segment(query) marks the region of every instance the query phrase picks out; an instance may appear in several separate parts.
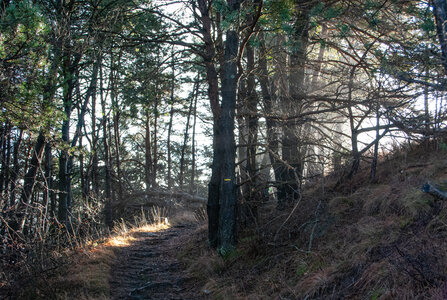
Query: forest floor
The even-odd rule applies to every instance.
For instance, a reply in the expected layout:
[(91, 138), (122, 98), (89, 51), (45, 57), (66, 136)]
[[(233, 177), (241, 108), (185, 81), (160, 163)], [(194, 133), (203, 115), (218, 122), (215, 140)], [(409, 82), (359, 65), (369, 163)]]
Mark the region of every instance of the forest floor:
[(167, 218), (162, 218), (164, 222), (153, 222), (145, 221), (133, 225), (124, 221), (117, 223), (114, 229), (115, 234), (101, 241), (92, 241), (90, 245), (70, 250), (54, 252), (49, 251), (46, 255), (56, 261), (56, 267), (52, 267), (43, 272), (39, 268), (31, 269), (18, 279), (8, 288), (0, 284), (0, 299), (94, 299), (98, 300), (115, 299), (207, 299), (207, 296), (189, 273), (185, 263), (179, 260), (186, 239), (194, 235), (200, 225), (191, 212), (183, 211), (182, 217), (170, 218), (171, 225), (167, 222)]
[(208, 246), (205, 210), (187, 212), (183, 208), (169, 220), (173, 224), (141, 222), (133, 227), (123, 221), (114, 236), (81, 249), (72, 250), (60, 259), (64, 263), (50, 274), (35, 273), (30, 279), (23, 279), (14, 291), (21, 293), (20, 297), (11, 297), (7, 299), (246, 299), (436, 299), (447, 299), (447, 201), (431, 196), (420, 189), (427, 180), (447, 192), (447, 146), (432, 149), (419, 145), (410, 145), (411, 149), (403, 149), (382, 158), (374, 182), (369, 179), (369, 165), (364, 163), (354, 179), (340, 181), (340, 174), (332, 174), (309, 183), (305, 187), (301, 201), (283, 210), (277, 210), (275, 200), (260, 203), (257, 225), (239, 230), (237, 250), (223, 258)]
[(447, 145), (410, 145), (381, 158), (375, 180), (371, 182), (368, 162), (364, 163), (353, 180), (340, 180), (342, 174), (335, 174), (306, 183), (301, 201), (290, 205), (283, 210), (277, 210), (275, 201), (261, 202), (258, 208), (259, 217), (256, 226), (239, 230), (237, 250), (225, 257), (220, 257), (206, 244), (207, 234), (206, 226), (199, 227), (184, 243), (178, 258), (184, 263), (198, 290), (206, 290), (213, 299), (405, 299), (447, 299), (447, 209), (447, 201), (422, 192), (421, 188), (428, 180), (443, 191), (447, 191)]
[(128, 247), (118, 247), (114, 250), (116, 259), (111, 269), (110, 288), (110, 299), (203, 299), (205, 296), (200, 294), (200, 290), (195, 290), (188, 283), (188, 277), (186, 271), (182, 269), (181, 263), (177, 260), (176, 255), (182, 246), (178, 237), (189, 235), (194, 231), (195, 225), (187, 224), (189, 225), (177, 225), (167, 229), (156, 232), (137, 231), (132, 234), (133, 241)]

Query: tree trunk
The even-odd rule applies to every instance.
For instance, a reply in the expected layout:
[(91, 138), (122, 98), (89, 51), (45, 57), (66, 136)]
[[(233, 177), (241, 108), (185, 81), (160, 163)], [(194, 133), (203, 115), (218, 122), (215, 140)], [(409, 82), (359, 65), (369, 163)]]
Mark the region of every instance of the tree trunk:
[(172, 186), (172, 168), (171, 147), (171, 140), (172, 130), (174, 111), (174, 68), (173, 70), (171, 87), (170, 108), (170, 115), (168, 128), (167, 147), (167, 165), (168, 169), (167, 176), (167, 182), (168, 188), (169, 190)]
[(17, 215), (18, 219), (17, 224), (15, 221), (11, 227), (15, 230), (23, 229), (24, 223), (26, 219), (26, 215), (24, 211), (26, 207), (26, 205), (30, 202), (32, 195), (35, 182), (35, 178), (40, 164), (40, 159), (44, 148), (45, 142), (45, 136), (41, 131), (39, 134), (33, 150), (32, 151), (32, 157), (27, 171), (24, 178), (24, 183), (20, 201), (19, 206), (17, 210), (18, 211)]
[(270, 117), (268, 117), (274, 113), (274, 102), (275, 86), (274, 81), (270, 82), (268, 73), (268, 69), (266, 56), (268, 55), (263, 35), (259, 36), (261, 41), (260, 48), (261, 52), (259, 55), (259, 63), (260, 73), (259, 79), (263, 101), (266, 116), (267, 138), (267, 149), (274, 174), (276, 183), (280, 181), (281, 162), (278, 160), (279, 156), (278, 149), (279, 151), (279, 137), (277, 131), (278, 124), (277, 124), (276, 120)]
[(371, 162), (371, 167), (370, 180), (373, 181), (375, 180), (377, 167), (378, 158), (378, 154), (380, 135), (380, 119), (379, 108), (379, 104), (377, 104), (376, 111), (376, 139), (374, 144), (373, 157), (372, 164)]
[(150, 123), (151, 115), (149, 109), (150, 108), (145, 108), (146, 119), (145, 122), (145, 177), (146, 191), (149, 192), (150, 190), (151, 185), (152, 181), (151, 175), (152, 165), (151, 142), (151, 134), (150, 130), (151, 122)]
[(52, 149), (51, 144), (52, 143), (48, 142), (45, 145), (45, 174), (46, 190), (44, 193), (44, 203), (51, 205), (49, 209), (51, 217), (54, 217), (54, 214), (56, 205), (54, 200), (53, 173), (53, 165)]
[(216, 55), (216, 51), (214, 41), (211, 32), (211, 23), (210, 12), (211, 8), (206, 0), (199, 0), (197, 1), (200, 12), (200, 21), (202, 26), (201, 31), (204, 41), (204, 53), (203, 58), (206, 70), (206, 78), (208, 85), (208, 95), (213, 115), (213, 157), (211, 169), (211, 177), (208, 186), (208, 201), (207, 205), (208, 223), (208, 240), (211, 247), (216, 248), (219, 243), (219, 236), (218, 232), (219, 226), (220, 189), (221, 169), (221, 143), (219, 119), (221, 114), (221, 108), (219, 104), (218, 81), (218, 74), (214, 62)]
[[(228, 30), (226, 35), (225, 50), (225, 63), (223, 67), (222, 90), (222, 112), (220, 120), (221, 135), (222, 141), (222, 150), (223, 154), (221, 167), (222, 171), (220, 181), (221, 186), (220, 193), (219, 228), (219, 254), (226, 256), (234, 250), (237, 241), (236, 234), (236, 212), (237, 204), (235, 174), (235, 152), (236, 150), (234, 136), (234, 130), (235, 126), (234, 122), (236, 103), (237, 77), (237, 66), (236, 61), (238, 50), (238, 33), (233, 30)], [(230, 7), (234, 11), (239, 9), (239, 1), (235, 0), (228, 0)]]
[[(91, 88), (93, 89), (92, 94), (91, 115), (92, 121), (91, 119), (92, 127), (92, 144), (91, 148), (92, 154), (91, 177), (91, 183), (94, 196), (96, 199), (99, 195), (99, 185), (98, 162), (98, 135), (96, 127), (96, 102), (97, 88), (96, 84), (97, 82), (97, 78), (92, 78), (92, 81), (95, 81), (95, 85)], [(88, 191), (89, 184), (87, 179), (86, 191)], [(87, 199), (89, 196), (87, 193)]]
[[(121, 168), (120, 145), (121, 145), (120, 138), (120, 130), (119, 126), (120, 118), (120, 113), (117, 96), (116, 95), (116, 80), (115, 76), (119, 76), (112, 71), (110, 73), (111, 103), (113, 107), (113, 128), (114, 138), (115, 154), (115, 158), (117, 177), (118, 183), (117, 181), (118, 201), (120, 204), (123, 199), (123, 194), (122, 175)], [(111, 53), (111, 70), (112, 70), (116, 69), (115, 63), (113, 57), (113, 53)], [(120, 52), (116, 63), (119, 65), (121, 61), (121, 52)]]
[(193, 115), (194, 117), (193, 122), (192, 135), (192, 139), (191, 144), (192, 142), (191, 151), (191, 174), (190, 181), (189, 190), (191, 194), (195, 191), (196, 161), (196, 151), (195, 140), (196, 132), (197, 110), (197, 104), (199, 88), (199, 76), (197, 76), (196, 95), (194, 99)]
[(0, 5), (0, 18), (3, 17), (6, 11), (6, 10), (10, 4), (11, 1), (9, 0), (1, 0)]
[(181, 150), (180, 164), (179, 179), (179, 185), (182, 190), (183, 188), (184, 179), (185, 167), (185, 154), (189, 135), (189, 131), (191, 115), (193, 110), (193, 106), (196, 100), (198, 91), (198, 82), (196, 82), (194, 86), (191, 100), (188, 112), (187, 120), (185, 129), (184, 136), (183, 144)]
[(239, 214), (240, 218), (240, 224), (245, 227), (248, 226), (249, 213), (249, 209), (248, 205), (250, 189), (248, 182), (247, 163), (247, 143), (248, 131), (246, 119), (247, 109), (245, 101), (246, 99), (247, 93), (245, 85), (246, 80), (240, 80), (237, 96), (237, 113), (238, 143), (239, 145), (236, 150), (237, 152), (237, 171), (238, 169), (237, 183), (238, 187), (237, 192), (237, 196), (241, 202)]
[(247, 61), (247, 69), (249, 73), (247, 80), (247, 146), (247, 172), (249, 180), (248, 185), (248, 189), (249, 193), (247, 199), (249, 218), (250, 221), (256, 223), (258, 217), (257, 208), (260, 197), (256, 194), (256, 182), (257, 168), (256, 159), (257, 145), (258, 123), (257, 111), (258, 99), (256, 91), (256, 86), (254, 72), (255, 65), (254, 58), (254, 50), (251, 46), (247, 45), (246, 49)]
[[(37, 140), (32, 151), (32, 158), (29, 164), (29, 167), (25, 165), (25, 174), (23, 187), (18, 208), (17, 222), (14, 222), (11, 227), (16, 230), (18, 230), (19, 226), (23, 226), (26, 216), (22, 211), (24, 210), (24, 206), (31, 200), (32, 192), (35, 184), (35, 180), (40, 161), (40, 157), (44, 148), (45, 142), (44, 129), (42, 128), (39, 132)], [(55, 82), (61, 59), (61, 53), (62, 43), (61, 39), (57, 39), (54, 49), (54, 55), (52, 63), (48, 73), (47, 80), (44, 90), (44, 98), (43, 105), (47, 106), (52, 102), (56, 89), (56, 84)], [(12, 195), (14, 200), (16, 195)], [(15, 182), (14, 184), (14, 191), (15, 189)]]
[[(305, 74), (305, 65), (306, 63), (310, 16), (308, 8), (302, 8), (296, 3), (295, 10), (295, 20), (293, 30), (292, 43), (292, 49), (290, 57), (289, 91), (290, 97), (283, 98), (282, 101), (285, 106), (286, 111), (293, 114), (299, 114), (301, 111), (301, 107), (305, 94), (304, 84)], [(295, 201), (299, 196), (302, 177), (303, 165), (301, 151), (300, 127), (297, 119), (284, 121), (284, 126), (282, 142), (282, 159), (290, 165), (288, 166), (283, 166), (281, 175), (282, 177), (281, 194), (284, 199), (278, 199), (282, 202), (289, 201)]]
[(158, 160), (158, 124), (159, 110), (158, 112), (159, 106), (159, 102), (158, 95), (155, 96), (154, 110), (154, 114), (153, 135), (153, 152), (152, 159), (153, 157), (152, 166), (152, 182), (151, 184), (153, 188), (157, 188), (157, 181), (156, 176), (157, 178)]
[(75, 87), (76, 81), (74, 80), (75, 74), (80, 58), (78, 55), (72, 60), (71, 46), (67, 40), (63, 60), (63, 74), (64, 78), (63, 91), (64, 118), (61, 130), (63, 146), (59, 160), (59, 197), (58, 218), (61, 223), (68, 225), (68, 218), (71, 206), (72, 199), (71, 198), (71, 171), (69, 155), (69, 147), (71, 146), (69, 134), (70, 134), (70, 119), (73, 107), (74, 107), (73, 100), (73, 92)]
[(431, 0), (432, 5), (436, 24), (437, 33), (439, 41), (441, 47), (442, 63), (444, 70), (447, 76), (447, 2), (444, 0)]
[(354, 117), (351, 104), (352, 102), (352, 95), (353, 83), (356, 67), (353, 67), (351, 71), (348, 86), (348, 102), (349, 104), (348, 109), (350, 126), (351, 132), (351, 136), (352, 156), (353, 160), (350, 171), (347, 177), (349, 179), (353, 178), (353, 176), (357, 173), (360, 163), (360, 154), (358, 148), (358, 134), (357, 127), (355, 123)]
[[(3, 125), (0, 132), (0, 147), (1, 151), (0, 156), (0, 169), (1, 167), (0, 174), (0, 196), (3, 200), (3, 194), (6, 189), (4, 189), (4, 186), (6, 186), (5, 180), (6, 170), (7, 141), (8, 137), (8, 121), (1, 125)], [(2, 200), (1, 202), (0, 200), (0, 208), (1, 206)]]
[(3, 152), (5, 156), (3, 157), (4, 165), (4, 187), (2, 188), (4, 192), (3, 199), (5, 199), (5, 204), (9, 203), (8, 202), (7, 200), (9, 197), (9, 190), (8, 188), (10, 183), (11, 175), (11, 169), (10, 165), (11, 157), (11, 125), (8, 121), (7, 128), (7, 134), (5, 135), (4, 150)]
[(23, 129), (20, 129), (16, 140), (14, 144), (13, 157), (13, 170), (11, 175), (10, 192), (10, 206), (14, 206), (16, 199), (16, 181), (19, 174), (20, 167), (19, 162), (19, 151), (23, 136)]
[(79, 156), (79, 170), (81, 186), (81, 198), (85, 204), (88, 200), (88, 187), (89, 183), (88, 182), (89, 180), (84, 168), (84, 155), (82, 151), (83, 147), (82, 139), (82, 135), (79, 139), (79, 148), (81, 152)]
[(106, 106), (105, 99), (103, 91), (103, 83), (102, 68), (100, 65), (100, 94), (102, 114), (103, 118), (102, 121), (103, 137), (104, 159), (104, 169), (105, 185), (104, 189), (105, 193), (105, 223), (110, 229), (113, 225), (112, 203), (111, 192), (111, 171), (110, 154), (108, 139), (108, 120), (106, 112)]

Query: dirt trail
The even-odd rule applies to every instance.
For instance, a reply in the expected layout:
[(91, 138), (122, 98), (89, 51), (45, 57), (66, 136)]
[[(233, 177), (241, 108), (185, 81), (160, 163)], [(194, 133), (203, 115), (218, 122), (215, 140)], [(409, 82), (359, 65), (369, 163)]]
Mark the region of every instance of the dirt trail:
[(111, 299), (204, 299), (203, 295), (200, 290), (195, 290), (189, 287), (187, 275), (175, 257), (181, 247), (178, 237), (192, 233), (195, 227), (186, 225), (187, 226), (176, 226), (169, 229), (158, 232), (138, 232), (134, 233), (135, 241), (128, 247), (117, 248), (115, 252), (117, 260), (112, 269), (110, 284), (111, 288)]

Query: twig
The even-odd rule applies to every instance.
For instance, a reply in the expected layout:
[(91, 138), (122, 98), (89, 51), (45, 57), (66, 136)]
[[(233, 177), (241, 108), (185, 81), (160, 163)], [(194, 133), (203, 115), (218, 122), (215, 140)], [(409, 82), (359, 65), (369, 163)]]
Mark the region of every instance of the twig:
[(276, 233), (274, 237), (274, 241), (276, 241), (279, 233), (282, 229), (285, 224), (286, 224), (293, 214), (297, 208), (302, 198), (302, 194), (300, 192), (299, 194), (299, 198), (292, 210), (286, 219), (279, 228)]

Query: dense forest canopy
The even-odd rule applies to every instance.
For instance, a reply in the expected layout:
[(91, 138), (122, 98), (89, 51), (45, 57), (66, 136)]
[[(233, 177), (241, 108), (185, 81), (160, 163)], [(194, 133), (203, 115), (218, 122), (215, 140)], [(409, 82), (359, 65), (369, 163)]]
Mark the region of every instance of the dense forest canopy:
[(259, 207), (272, 200), (279, 210), (297, 206), (308, 183), (324, 180), (325, 175), (335, 174), (340, 182), (354, 178), (361, 168), (369, 168), (371, 181), (375, 180), (378, 159), (388, 153), (393, 146), (415, 140), (430, 141), (446, 133), (447, 5), (445, 0), (416, 1), (400, 0), (187, 0), (180, 1), (119, 0), (1, 0), (0, 5), (0, 220), (1, 252), (18, 258), (27, 255), (35, 244), (52, 245), (57, 237), (101, 232), (127, 213), (130, 207), (154, 204), (167, 205), (178, 200), (201, 204), (207, 196), (209, 244), (225, 256), (235, 250), (238, 228), (256, 226)]

